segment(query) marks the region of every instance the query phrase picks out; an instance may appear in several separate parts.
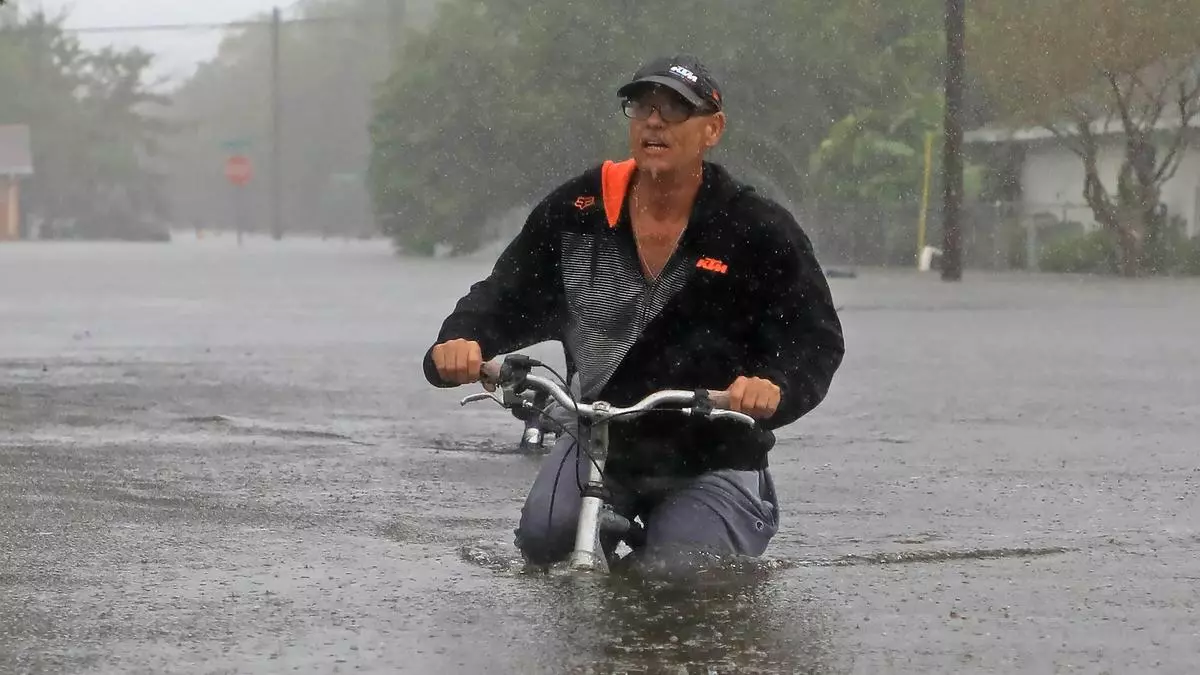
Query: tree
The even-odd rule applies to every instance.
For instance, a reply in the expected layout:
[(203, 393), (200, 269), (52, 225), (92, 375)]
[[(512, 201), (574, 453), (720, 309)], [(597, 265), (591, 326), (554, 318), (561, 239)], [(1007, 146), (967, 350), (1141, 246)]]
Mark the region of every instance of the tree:
[(0, 92), (0, 123), (30, 124), (36, 173), (25, 194), (26, 209), (49, 221), (78, 221), (77, 235), (90, 237), (131, 236), (138, 220), (165, 216), (158, 179), (153, 168), (161, 136), (169, 129), (151, 113), (166, 100), (145, 88), (145, 76), (153, 57), (139, 50), (86, 50), (61, 28), (63, 18), (38, 13), (0, 28)]
[[(819, 164), (819, 180), (807, 161), (836, 122), (874, 106), (882, 118), (900, 113), (907, 94), (936, 92), (936, 71), (919, 78), (921, 64), (936, 63), (936, 45), (918, 38), (912, 43), (906, 88), (880, 76), (878, 68), (886, 59), (865, 57), (878, 41), (905, 49), (905, 31), (926, 21), (933, 29), (940, 25), (933, 0), (919, 0), (920, 10), (875, 7), (869, 0), (764, 0), (748, 11), (744, 3), (720, 3), (699, 12), (679, 0), (657, 3), (622, 2), (618, 8), (575, 0), (541, 5), (534, 9), (514, 3), (446, 0), (430, 29), (413, 33), (377, 100), (373, 119), (370, 188), (378, 219), (402, 250), (429, 253), (440, 243), (461, 254), (475, 249), (486, 237), (487, 221), (536, 198), (558, 181), (600, 161), (627, 153), (615, 91), (645, 58), (664, 53), (693, 52), (710, 64), (722, 82), (732, 121), (713, 158), (751, 177), (780, 201), (797, 201), (839, 183), (859, 180), (859, 174), (836, 161)], [(909, 128), (885, 128), (883, 136), (917, 137)], [(920, 176), (920, 159), (908, 162), (904, 171)], [(892, 170), (876, 160), (873, 170)]]
[[(437, 0), (304, 0), (283, 16), (280, 32), (281, 155), (282, 213), (286, 230), (360, 235), (371, 225), (372, 215), (365, 189), (365, 171), (369, 152), (368, 128), (375, 88), (389, 73), (393, 47), (401, 46), (407, 24), (427, 24)], [(233, 152), (248, 154), (254, 163), (256, 180), (245, 188), (245, 217), (250, 224), (269, 222), (272, 130), (272, 88), (271, 16), (263, 13), (248, 20), (256, 24), (228, 30), (215, 55), (174, 91), (174, 119), (186, 128), (172, 143), (171, 197), (176, 209), (188, 219), (212, 227), (222, 227), (233, 219), (231, 191), (222, 174), (223, 161)]]
[[(1200, 4), (1192, 0), (979, 0), (975, 5), (975, 28), (968, 42), (984, 80), (1014, 123), (1033, 123), (1047, 129), (1081, 158), (1086, 176), (1080, 191), (1100, 224), (1113, 236), (1118, 246), (1119, 273), (1134, 277), (1154, 265), (1146, 256), (1148, 243), (1159, 237), (1166, 226), (1160, 200), (1162, 185), (1175, 175), (1200, 118), (1200, 46), (1195, 37), (1195, 26), (1200, 25)], [(1114, 130), (1120, 130), (1124, 154), (1114, 191), (1109, 189), (1100, 173), (1098, 160), (1102, 136)]]
[(937, 80), (942, 36), (938, 17), (942, 8), (940, 0), (923, 0), (898, 7), (870, 2), (849, 2), (827, 19), (843, 46), (838, 52), (851, 70), (844, 83), (852, 96), (852, 108), (832, 124), (810, 160), (815, 186), (823, 199), (887, 202), (914, 201), (920, 191), (924, 137), (940, 128), (944, 102)]

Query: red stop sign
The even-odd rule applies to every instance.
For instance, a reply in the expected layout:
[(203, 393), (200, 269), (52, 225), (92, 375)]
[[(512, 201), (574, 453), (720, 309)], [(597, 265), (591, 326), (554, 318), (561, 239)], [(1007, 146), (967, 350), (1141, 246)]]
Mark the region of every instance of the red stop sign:
[(239, 186), (243, 186), (249, 183), (253, 175), (253, 171), (251, 163), (248, 157), (241, 155), (235, 155), (227, 159), (225, 166), (225, 174), (230, 183)]

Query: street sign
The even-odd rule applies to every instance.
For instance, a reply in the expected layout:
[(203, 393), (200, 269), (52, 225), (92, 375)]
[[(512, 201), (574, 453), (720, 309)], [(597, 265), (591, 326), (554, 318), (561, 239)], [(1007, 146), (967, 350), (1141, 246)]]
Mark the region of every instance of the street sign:
[(225, 139), (220, 145), (222, 149), (229, 152), (236, 152), (241, 153), (251, 148), (253, 144), (252, 138), (244, 137)]
[(228, 158), (225, 165), (225, 175), (231, 184), (238, 186), (244, 186), (249, 183), (253, 176), (253, 169), (249, 158), (243, 155), (235, 155)]

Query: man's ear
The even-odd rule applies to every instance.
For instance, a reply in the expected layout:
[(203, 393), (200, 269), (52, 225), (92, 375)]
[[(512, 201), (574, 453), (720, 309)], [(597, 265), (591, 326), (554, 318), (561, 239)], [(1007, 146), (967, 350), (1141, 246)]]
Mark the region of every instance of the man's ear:
[(706, 147), (711, 148), (717, 145), (724, 132), (726, 125), (726, 115), (722, 112), (718, 112), (708, 117), (706, 128)]

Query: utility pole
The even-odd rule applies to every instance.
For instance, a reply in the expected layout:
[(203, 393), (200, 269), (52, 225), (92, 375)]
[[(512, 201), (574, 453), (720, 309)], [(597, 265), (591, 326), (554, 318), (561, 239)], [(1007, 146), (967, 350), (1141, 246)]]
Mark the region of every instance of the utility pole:
[(398, 44), (398, 29), (400, 9), (398, 5), (399, 0), (387, 0), (387, 30), (388, 44), (392, 55), (395, 54)]
[(388, 39), (390, 52), (390, 58), (388, 62), (389, 71), (395, 64), (402, 40), (402, 35), (407, 15), (407, 0), (387, 0)]
[(946, 101), (945, 120), (943, 175), (944, 192), (942, 278), (946, 281), (961, 281), (963, 263), (961, 227), (961, 213), (963, 197), (963, 169), (962, 146), (963, 133), (964, 43), (964, 0), (946, 0), (945, 27), (947, 50), (945, 78), (945, 97)]
[(282, 186), (281, 137), (281, 68), (280, 49), (281, 13), (279, 8), (275, 7), (272, 12), (271, 31), (271, 184), (271, 230), (273, 238), (278, 241), (282, 238), (282, 215), (281, 198)]

